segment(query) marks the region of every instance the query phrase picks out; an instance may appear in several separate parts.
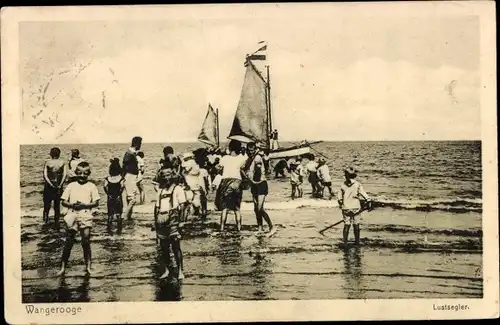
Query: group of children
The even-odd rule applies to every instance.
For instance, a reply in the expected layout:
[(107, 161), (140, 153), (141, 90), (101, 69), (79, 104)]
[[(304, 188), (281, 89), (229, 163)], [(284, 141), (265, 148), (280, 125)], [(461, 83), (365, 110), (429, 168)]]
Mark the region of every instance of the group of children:
[[(235, 211), (237, 230), (241, 229), (241, 214), (239, 210), (244, 183), (249, 182), (254, 202), (259, 232), (263, 229), (263, 219), (268, 223), (269, 231), (273, 230), (272, 222), (264, 208), (264, 203), (268, 190), (265, 161), (262, 153), (253, 144), (249, 145), (246, 152), (241, 151), (241, 147), (232, 142), (228, 153), (224, 154), (219, 150), (210, 150), (200, 149), (177, 156), (172, 147), (166, 146), (163, 150), (164, 157), (160, 160), (158, 170), (153, 180), (156, 197), (154, 208), (154, 226), (157, 236), (157, 240), (165, 265), (165, 271), (160, 278), (167, 278), (171, 272), (170, 248), (172, 250), (178, 270), (177, 278), (183, 279), (183, 266), (182, 251), (180, 246), (181, 230), (191, 209), (193, 214), (198, 215), (204, 220), (207, 214), (207, 196), (210, 190), (217, 190), (215, 206), (222, 211), (220, 230), (224, 230), (228, 211)], [(60, 211), (59, 204), (66, 208), (64, 216), (67, 232), (67, 239), (64, 245), (59, 275), (64, 274), (77, 232), (80, 232), (87, 274), (91, 272), (90, 232), (92, 227), (93, 209), (99, 205), (100, 197), (96, 186), (87, 179), (91, 173), (90, 165), (80, 157), (77, 149), (72, 150), (71, 158), (68, 163), (60, 158), (60, 149), (52, 148), (50, 152), (51, 159), (46, 162), (43, 175), (45, 182), (43, 195), (44, 201), (43, 219), (47, 223), (51, 203), (54, 202), (55, 226), (59, 226)], [(107, 176), (104, 180), (104, 191), (107, 197), (107, 229), (111, 231), (113, 219), (118, 223), (117, 232), (121, 234), (124, 205), (124, 191), (130, 204), (130, 196), (139, 196), (139, 203), (145, 200), (143, 183), (145, 170), (144, 155), (140, 150), (140, 142), (132, 152), (135, 154), (138, 173), (134, 180), (139, 192), (128, 193), (125, 164), (129, 164), (124, 157), (123, 168), (118, 158), (111, 159)], [(328, 167), (325, 160), (321, 158), (316, 162), (313, 154), (288, 161), (290, 182), (292, 186), (292, 199), (303, 196), (302, 184), (305, 177), (309, 179), (315, 197), (322, 196), (324, 188), (328, 188), (331, 199), (332, 195), (331, 180)], [(354, 225), (355, 242), (359, 244), (359, 215), (365, 208), (360, 202), (370, 200), (360, 183), (355, 180), (357, 174), (351, 169), (346, 169), (344, 182), (337, 193), (345, 224), (343, 241), (347, 242), (350, 225)]]
[(288, 161), (288, 168), (291, 186), (291, 199), (302, 198), (303, 194), (302, 185), (306, 176), (312, 188), (312, 197), (317, 198), (323, 198), (325, 188), (327, 188), (329, 192), (329, 199), (333, 199), (332, 183), (329, 168), (324, 158), (319, 158), (316, 162), (314, 154), (307, 154), (302, 157), (293, 158)]

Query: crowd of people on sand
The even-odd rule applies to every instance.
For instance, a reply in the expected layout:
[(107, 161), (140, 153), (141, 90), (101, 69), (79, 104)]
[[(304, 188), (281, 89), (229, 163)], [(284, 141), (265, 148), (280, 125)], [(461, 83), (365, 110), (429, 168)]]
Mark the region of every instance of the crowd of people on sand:
[[(242, 219), (240, 209), (244, 190), (251, 191), (259, 234), (264, 232), (264, 221), (268, 226), (267, 235), (275, 234), (276, 229), (264, 206), (269, 191), (268, 180), (270, 173), (269, 152), (259, 148), (252, 142), (245, 144), (232, 140), (225, 151), (220, 148), (202, 148), (176, 156), (171, 146), (165, 146), (155, 175), (152, 181), (156, 195), (154, 207), (154, 228), (162, 259), (165, 264), (165, 271), (160, 278), (167, 278), (172, 271), (170, 253), (171, 248), (178, 269), (177, 278), (183, 279), (183, 260), (180, 242), (183, 228), (189, 216), (199, 216), (200, 222), (206, 221), (208, 196), (209, 192), (215, 192), (215, 208), (221, 212), (219, 230), (224, 233), (229, 212), (235, 213), (236, 231), (241, 231)], [(73, 149), (69, 161), (62, 160), (60, 148), (51, 148), (50, 159), (46, 161), (43, 172), (44, 184), (43, 199), (44, 203), (43, 218), (47, 224), (52, 203), (54, 210), (54, 225), (58, 230), (61, 215), (63, 215), (67, 235), (63, 250), (61, 268), (57, 275), (64, 275), (76, 234), (80, 233), (87, 274), (91, 274), (91, 231), (93, 224), (93, 209), (98, 207), (101, 199), (96, 185), (87, 179), (91, 174), (91, 165), (80, 157), (79, 149)], [(307, 177), (312, 189), (312, 198), (322, 198), (326, 188), (330, 199), (335, 195), (342, 210), (344, 225), (343, 240), (347, 244), (350, 226), (354, 227), (355, 242), (359, 245), (360, 233), (360, 213), (367, 208), (371, 208), (370, 198), (356, 179), (356, 171), (350, 167), (344, 170), (345, 180), (334, 195), (329, 168), (324, 158), (316, 159), (313, 153), (302, 156), (276, 162), (274, 168), (276, 177), (285, 177), (285, 170), (291, 183), (291, 199), (303, 197), (302, 185)], [(120, 164), (120, 158), (111, 158), (108, 175), (104, 180), (104, 191), (107, 197), (107, 231), (112, 234), (113, 222), (117, 223), (116, 234), (122, 234), (122, 219), (132, 220), (134, 206), (145, 202), (144, 180), (145, 166), (141, 137), (134, 137)], [(60, 204), (66, 210), (61, 213)]]

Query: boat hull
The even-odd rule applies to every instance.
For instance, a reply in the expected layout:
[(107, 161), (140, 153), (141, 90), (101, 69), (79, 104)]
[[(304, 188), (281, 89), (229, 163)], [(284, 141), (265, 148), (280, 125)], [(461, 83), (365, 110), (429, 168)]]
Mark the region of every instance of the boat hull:
[(278, 159), (289, 158), (299, 156), (310, 153), (312, 149), (310, 145), (322, 142), (320, 141), (317, 141), (305, 144), (286, 148), (282, 148), (270, 151), (269, 156), (270, 159)]

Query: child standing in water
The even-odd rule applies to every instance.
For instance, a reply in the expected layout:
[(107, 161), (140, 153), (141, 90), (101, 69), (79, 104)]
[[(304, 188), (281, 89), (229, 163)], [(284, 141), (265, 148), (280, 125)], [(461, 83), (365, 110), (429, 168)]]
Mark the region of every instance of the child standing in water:
[(61, 152), (59, 148), (52, 148), (50, 151), (50, 155), (51, 159), (47, 160), (44, 166), (43, 174), (44, 182), (43, 201), (44, 205), (43, 214), (43, 219), (44, 223), (48, 223), (50, 209), (53, 201), (54, 203), (54, 226), (57, 230), (59, 228), (60, 210), (60, 199), (62, 191), (62, 187), (65, 181), (67, 173), (65, 162), (60, 157)]
[(71, 152), (71, 157), (68, 162), (68, 183), (70, 183), (76, 180), (75, 175), (76, 166), (81, 162), (84, 160), (80, 157), (80, 153), (78, 149), (72, 149)]
[(186, 197), (188, 201), (194, 210), (194, 215), (200, 215), (200, 209), (202, 209), (202, 198), (204, 194), (203, 187), (204, 189), (204, 183), (203, 176), (201, 173), (201, 169), (199, 165), (195, 160), (195, 158), (192, 152), (187, 152), (182, 155), (182, 174), (186, 185), (185, 189), (186, 193)]
[(311, 185), (312, 191), (312, 195), (313, 199), (318, 197), (319, 186), (319, 182), (317, 172), (318, 163), (315, 160), (315, 156), (311, 152), (308, 157), (308, 161), (305, 167), (307, 171), (308, 175), (308, 179)]
[(174, 170), (170, 167), (161, 170), (158, 176), (159, 188), (157, 199), (157, 206), (155, 209), (155, 227), (163, 260), (165, 264), (165, 271), (159, 278), (164, 279), (168, 277), (171, 270), (170, 247), (172, 247), (173, 252), (178, 271), (178, 279), (183, 279), (183, 258), (180, 244), (181, 238), (179, 227), (180, 220), (184, 220), (184, 216), (187, 202), (184, 189), (181, 185), (177, 184), (178, 178)]
[(321, 183), (322, 192), (320, 193), (322, 198), (324, 194), (323, 192), (325, 187), (328, 188), (329, 194), (329, 199), (331, 200), (333, 196), (332, 186), (330, 173), (328, 165), (327, 166), (326, 161), (324, 158), (320, 158), (318, 162), (318, 169), (317, 171), (319, 180)]
[(258, 231), (263, 231), (263, 221), (265, 220), (268, 225), (270, 234), (274, 233), (276, 230), (273, 226), (273, 224), (264, 206), (266, 197), (269, 193), (262, 156), (257, 152), (257, 148), (254, 142), (247, 143), (248, 159), (246, 165), (248, 165), (247, 178), (251, 184), (251, 191), (254, 204), (254, 211), (257, 219)]
[(301, 198), (303, 194), (302, 190), (302, 186), (303, 176), (302, 169), (300, 164), (296, 162), (292, 162), (290, 165), (290, 175), (291, 191), (291, 196), (292, 200), (296, 198)]
[(341, 209), (344, 220), (343, 239), (344, 245), (347, 246), (350, 225), (352, 224), (354, 229), (355, 243), (359, 245), (360, 239), (360, 226), (359, 226), (361, 217), (362, 207), (361, 201), (366, 201), (368, 205), (368, 208), (371, 208), (371, 200), (367, 193), (364, 190), (362, 185), (355, 179), (357, 176), (356, 171), (350, 167), (344, 170), (345, 181), (342, 184), (337, 194), (338, 202)]
[(88, 181), (91, 170), (89, 164), (85, 161), (78, 164), (75, 171), (77, 181), (68, 184), (61, 198), (63, 206), (67, 207), (69, 210), (64, 218), (67, 228), (67, 236), (64, 247), (62, 257), (61, 269), (57, 275), (64, 275), (74, 242), (75, 236), (78, 230), (80, 233), (87, 275), (91, 273), (91, 257), (90, 234), (93, 223), (92, 220), (92, 209), (98, 207), (100, 198), (97, 187), (93, 183)]
[(122, 227), (122, 223), (123, 203), (122, 194), (125, 188), (124, 179), (122, 176), (122, 170), (118, 158), (114, 158), (110, 160), (109, 172), (109, 176), (105, 178), (104, 185), (104, 190), (107, 195), (107, 209), (108, 213), (107, 228), (108, 232), (111, 232), (113, 218), (115, 218), (118, 224), (117, 231), (120, 235)]
[(137, 154), (137, 159), (139, 172), (138, 175), (137, 184), (139, 191), (139, 204), (144, 204), (145, 202), (145, 194), (143, 182), (145, 170), (144, 152), (140, 151)]

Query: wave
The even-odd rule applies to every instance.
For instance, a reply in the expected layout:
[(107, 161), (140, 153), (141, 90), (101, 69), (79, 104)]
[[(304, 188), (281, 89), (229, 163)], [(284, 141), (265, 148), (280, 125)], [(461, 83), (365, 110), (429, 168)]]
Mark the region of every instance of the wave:
[(374, 201), (374, 207), (387, 207), (398, 210), (413, 210), (426, 212), (435, 211), (444, 211), (457, 213), (476, 212), (482, 212), (482, 199), (477, 198), (475, 199), (462, 198), (442, 199), (424, 199), (410, 200), (402, 199), (400, 200), (396, 199), (376, 198)]
[[(404, 273), (397, 272), (393, 273), (363, 273), (358, 276), (387, 277), (405, 277), (428, 278), (448, 280), (466, 280), (470, 281), (479, 282), (483, 280), (477, 277), (473, 277), (450, 275), (419, 274)], [(242, 277), (251, 276), (254, 274), (251, 272), (246, 272), (223, 274), (211, 274), (197, 273), (193, 272), (189, 274), (189, 278), (219, 278)], [(335, 271), (311, 272), (294, 272), (280, 271), (276, 271), (272, 274), (300, 275), (353, 275), (349, 272)]]
[[(451, 241), (436, 241), (432, 242), (411, 240), (389, 240), (377, 238), (361, 238), (359, 247), (354, 248), (375, 250), (382, 249), (390, 249), (397, 252), (412, 253), (439, 253), (443, 254), (458, 253), (476, 254), (482, 253), (482, 244), (481, 240), (473, 239), (462, 239)], [(232, 252), (240, 254), (248, 254), (252, 256), (256, 255), (277, 254), (317, 253), (335, 251), (344, 249), (343, 244), (341, 241), (332, 244), (327, 243), (309, 244), (297, 246), (291, 245), (285, 246), (269, 247), (257, 245), (255, 246), (236, 251), (225, 248), (214, 250), (187, 252), (184, 256), (195, 256), (199, 257), (216, 256), (225, 256)]]
[(375, 231), (373, 232), (381, 231), (397, 233), (399, 232), (407, 234), (409, 233), (418, 234), (431, 235), (429, 234), (440, 235), (456, 236), (471, 237), (482, 237), (482, 229), (435, 229), (424, 227), (407, 226), (401, 225), (388, 224), (380, 225), (375, 225), (369, 224), (362, 227), (369, 231)]
[[(482, 212), (482, 199), (465, 199), (459, 198), (455, 199), (417, 200), (395, 200), (380, 198), (373, 199), (373, 208), (391, 208), (395, 210), (412, 210), (424, 212), (438, 211), (442, 211), (454, 213)], [(266, 202), (266, 210), (289, 210), (309, 208), (338, 208), (338, 204), (336, 200), (313, 199), (301, 199), (286, 201), (270, 201)], [(26, 207), (21, 210), (21, 217), (37, 217), (41, 216), (42, 208)], [(134, 206), (134, 213), (141, 214), (153, 214), (154, 202), (149, 204)], [(249, 202), (242, 202), (241, 207), (241, 211), (254, 211), (253, 203)], [(100, 209), (95, 211), (95, 215), (106, 215), (105, 204), (102, 204)], [(215, 206), (212, 202), (208, 202), (208, 209), (212, 211), (216, 211)]]

